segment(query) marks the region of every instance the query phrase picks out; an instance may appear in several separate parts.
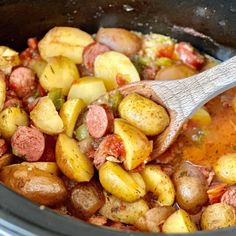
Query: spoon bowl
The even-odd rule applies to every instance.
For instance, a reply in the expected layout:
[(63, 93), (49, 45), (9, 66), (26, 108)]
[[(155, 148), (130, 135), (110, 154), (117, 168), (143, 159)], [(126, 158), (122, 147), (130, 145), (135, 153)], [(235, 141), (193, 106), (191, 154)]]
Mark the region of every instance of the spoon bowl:
[(170, 123), (163, 133), (154, 140), (154, 146), (151, 158), (155, 159), (160, 155), (175, 141), (183, 125), (193, 114), (196, 110), (202, 106), (212, 98), (229, 89), (236, 86), (236, 55), (230, 59), (208, 70), (193, 76), (180, 80), (149, 80), (128, 84), (118, 89), (123, 95), (127, 95), (131, 93), (137, 93), (151, 99), (166, 108), (170, 116)]

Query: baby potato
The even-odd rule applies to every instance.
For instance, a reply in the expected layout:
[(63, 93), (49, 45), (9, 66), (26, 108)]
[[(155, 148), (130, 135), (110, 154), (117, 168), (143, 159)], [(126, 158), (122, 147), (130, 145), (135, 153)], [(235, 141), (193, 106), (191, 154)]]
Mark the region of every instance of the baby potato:
[(75, 64), (69, 59), (65, 57), (53, 57), (48, 60), (48, 64), (46, 66), (39, 79), (39, 81), (41, 85), (46, 91), (50, 91), (53, 89), (57, 88), (62, 89), (62, 91), (63, 95), (67, 95), (71, 86), (73, 82), (77, 81), (79, 78), (79, 73), (77, 68)]
[(167, 219), (164, 223), (162, 229), (163, 232), (168, 233), (191, 233), (197, 231), (197, 228), (193, 221), (192, 221), (190, 217), (183, 209), (179, 209), (167, 218)]
[(203, 212), (201, 218), (201, 228), (204, 230), (214, 230), (227, 227), (234, 226), (236, 225), (236, 212), (234, 208), (234, 207), (224, 203), (216, 203), (212, 205), (209, 205)]
[(4, 79), (2, 78), (1, 77), (1, 70), (0, 73), (0, 112), (3, 108), (6, 97), (6, 83)]
[(32, 166), (30, 167), (26, 165), (22, 164), (17, 164), (13, 165), (7, 166), (1, 170), (0, 175), (0, 180), (8, 187), (20, 194), (36, 203), (41, 204), (48, 206), (52, 206), (60, 203), (64, 201), (67, 195), (67, 192), (64, 184), (62, 180), (57, 176)]
[(235, 184), (236, 182), (236, 153), (230, 153), (232, 154), (227, 154), (220, 157), (216, 162), (214, 166), (214, 170), (217, 177), (222, 181), (229, 184)]
[(131, 203), (126, 202), (119, 199), (114, 196), (104, 192), (105, 196), (105, 202), (104, 206), (100, 209), (99, 213), (109, 219), (117, 222), (121, 222), (127, 224), (134, 224), (138, 219), (139, 218), (149, 210), (149, 208), (146, 202), (142, 199), (139, 200)]
[(121, 102), (118, 109), (119, 111), (120, 117), (126, 120), (131, 124), (139, 129), (146, 135), (152, 136), (157, 135), (163, 131), (168, 125), (170, 120), (168, 114), (164, 108), (151, 100), (144, 97), (138, 94), (133, 93), (126, 96)]
[(92, 36), (85, 32), (77, 28), (69, 27), (54, 27), (53, 29), (49, 30), (42, 40), (40, 41), (38, 45), (40, 54), (43, 59), (46, 60), (49, 58), (57, 56), (63, 56), (68, 58), (75, 63), (78, 64), (82, 63), (82, 56), (84, 48), (93, 42), (94, 42)]
[(175, 172), (173, 176), (173, 181), (175, 186), (176, 192), (176, 200), (180, 207), (189, 212), (194, 214), (198, 212), (205, 203), (207, 203), (208, 199), (207, 191), (208, 187), (207, 182), (205, 178), (198, 168), (191, 164), (187, 162), (182, 162)]
[(152, 144), (147, 138), (140, 130), (126, 122), (124, 119), (115, 119), (114, 124), (114, 133), (120, 136), (120, 137), (123, 141), (125, 148), (126, 155), (125, 156), (124, 165), (125, 169), (130, 170), (132, 170), (145, 161), (148, 160), (150, 154), (152, 150)]
[(127, 56), (118, 52), (110, 51), (102, 54), (96, 57), (94, 65), (94, 72), (96, 77), (102, 78), (108, 91), (112, 90), (118, 87), (117, 80), (115, 79), (120, 78), (126, 82), (129, 83), (133, 82), (140, 81), (140, 78), (138, 73), (135, 67)]
[(100, 28), (96, 35), (96, 41), (103, 44), (107, 46), (111, 49), (115, 51), (119, 52), (131, 57), (135, 54), (141, 49), (142, 45), (142, 40), (134, 33), (124, 29), (120, 28)]
[(197, 110), (191, 118), (191, 120), (195, 122), (202, 127), (210, 125), (212, 120), (210, 115), (206, 109), (202, 108), (201, 108)]
[(155, 194), (158, 198), (158, 202), (163, 206), (169, 206), (173, 205), (175, 198), (175, 191), (174, 186), (169, 176), (163, 172), (159, 166), (148, 164), (150, 165), (146, 165), (144, 169), (141, 173), (142, 176), (146, 185), (148, 191), (150, 191)]
[(9, 107), (1, 111), (0, 116), (0, 132), (3, 138), (10, 139), (11, 137), (19, 126), (28, 126), (29, 122), (28, 116), (26, 112), (22, 109), (18, 107)]
[(39, 101), (32, 111), (30, 113), (30, 117), (32, 121), (33, 121), (35, 126), (43, 132), (50, 135), (54, 135), (62, 132), (63, 130), (63, 122), (58, 113), (52, 101), (49, 97), (45, 96), (46, 97), (41, 97)]
[(65, 132), (67, 135), (67, 136), (72, 137), (75, 125), (76, 122), (79, 115), (85, 106), (84, 102), (80, 99), (69, 99), (63, 104), (59, 114), (63, 122), (64, 126)]
[(75, 140), (62, 133), (58, 137), (56, 144), (56, 151), (55, 149), (56, 157), (56, 161), (58, 166), (63, 173), (65, 175), (70, 179), (79, 182), (85, 182), (90, 181), (94, 173), (93, 165), (92, 164), (90, 160), (81, 152), (77, 143)]
[(121, 166), (116, 163), (108, 161), (107, 160), (99, 169), (99, 179), (101, 184), (106, 191), (117, 197), (122, 200), (129, 202), (133, 202), (144, 196), (146, 192), (145, 189), (145, 185), (140, 174), (136, 173), (132, 175), (125, 171)]
[(84, 77), (80, 79), (79, 80), (79, 81), (71, 86), (68, 96), (68, 99), (77, 98), (79, 98), (83, 100), (86, 104), (87, 105), (91, 103), (106, 93), (106, 89), (104, 83), (102, 79), (94, 77)]
[(10, 74), (12, 70), (13, 67), (20, 65), (21, 62), (19, 57), (19, 53), (8, 47), (4, 46), (0, 46), (0, 70), (4, 72), (6, 74)]
[(54, 162), (22, 162), (21, 165), (24, 165), (28, 167), (29, 168), (37, 168), (43, 171), (45, 171), (51, 174), (58, 176), (60, 175), (60, 171), (56, 163)]
[(167, 67), (162, 68), (157, 74), (155, 78), (157, 80), (176, 80), (186, 78), (192, 76), (197, 73), (197, 71), (183, 64), (174, 64)]

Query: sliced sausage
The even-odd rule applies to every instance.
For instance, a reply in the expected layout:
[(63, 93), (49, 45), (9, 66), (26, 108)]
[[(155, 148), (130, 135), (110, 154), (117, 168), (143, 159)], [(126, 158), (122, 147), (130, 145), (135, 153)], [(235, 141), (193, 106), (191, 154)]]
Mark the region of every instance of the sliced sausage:
[(96, 35), (96, 40), (101, 43), (105, 45), (106, 45), (113, 50), (124, 54), (130, 57), (131, 57), (135, 54), (141, 49), (142, 45), (142, 40), (134, 33), (124, 29), (120, 28), (100, 28)]
[(10, 88), (16, 92), (17, 96), (22, 98), (23, 97), (27, 96), (31, 91), (35, 89), (36, 82), (35, 81), (35, 76), (34, 72), (30, 69), (25, 67), (17, 67), (11, 74), (9, 80), (9, 84)]
[(204, 64), (205, 60), (204, 56), (203, 56), (193, 48), (191, 44), (185, 42), (181, 42), (175, 45), (175, 54), (179, 57), (182, 62), (194, 68), (199, 70)]
[(236, 208), (236, 185), (231, 186), (224, 194), (223, 194), (221, 198), (221, 202), (225, 203), (232, 206)]
[(4, 154), (6, 153), (7, 149), (7, 145), (5, 140), (4, 139), (0, 139), (0, 157)]
[(98, 148), (95, 153), (93, 162), (96, 168), (99, 169), (101, 165), (105, 162), (107, 157), (110, 156), (111, 156), (117, 159), (118, 162), (123, 160), (125, 156), (125, 150), (123, 142), (117, 135), (114, 134), (106, 136), (100, 144)]
[(11, 98), (4, 103), (4, 108), (3, 109), (10, 107), (22, 107), (22, 102), (17, 98)]
[(113, 131), (114, 116), (112, 111), (107, 105), (103, 104), (101, 105), (90, 105), (87, 113), (86, 120), (88, 130), (91, 136), (95, 138), (100, 138), (109, 133)]
[(13, 152), (14, 155), (25, 158), (28, 161), (38, 161), (42, 155), (44, 151), (45, 145), (45, 140), (43, 134), (37, 129), (24, 126), (22, 126), (18, 128), (14, 134), (11, 139), (11, 144)]
[(93, 216), (91, 217), (86, 221), (92, 224), (99, 225), (97, 226), (102, 226), (106, 224), (107, 224), (107, 218), (103, 216), (99, 215), (100, 216)]
[(85, 68), (91, 71), (93, 70), (95, 60), (97, 56), (104, 53), (108, 51), (110, 51), (110, 49), (106, 46), (102, 44), (94, 42), (86, 47), (83, 52), (83, 62), (85, 66)]

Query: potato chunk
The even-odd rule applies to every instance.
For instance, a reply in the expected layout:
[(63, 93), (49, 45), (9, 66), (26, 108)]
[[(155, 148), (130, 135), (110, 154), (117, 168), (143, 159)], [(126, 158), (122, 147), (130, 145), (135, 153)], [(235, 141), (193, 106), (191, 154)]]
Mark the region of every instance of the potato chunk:
[(202, 127), (210, 125), (212, 120), (210, 115), (206, 109), (202, 108), (201, 108), (197, 110), (192, 117), (191, 120), (195, 122)]
[(65, 134), (60, 134), (58, 137), (56, 144), (56, 161), (58, 166), (63, 173), (65, 175), (70, 179), (79, 182), (85, 182), (90, 181), (94, 173), (93, 165), (92, 164), (90, 160), (81, 152), (77, 143), (75, 140), (69, 137)]
[(126, 120), (131, 124), (141, 130), (145, 135), (149, 135), (151, 136), (156, 135), (160, 133), (168, 126), (169, 122), (169, 117), (165, 109), (151, 100), (144, 97), (138, 94), (132, 93), (134, 94), (127, 95), (121, 102), (119, 106), (119, 111), (120, 117)]
[(132, 63), (129, 58), (122, 54), (117, 52), (111, 51), (102, 54), (98, 56), (97, 57), (94, 64), (94, 72), (96, 77), (102, 78), (105, 84), (107, 90), (109, 91), (118, 87), (117, 80), (117, 78), (121, 78), (123, 80), (128, 83), (139, 81), (140, 81), (140, 78), (138, 73), (135, 67)]
[(175, 191), (174, 186), (171, 180), (168, 175), (163, 172), (159, 166), (155, 165), (146, 165), (144, 169), (141, 173), (145, 183), (148, 190), (152, 192), (157, 196), (158, 196), (158, 201), (161, 205), (166, 206), (170, 206), (174, 203), (175, 195)]
[(100, 182), (106, 191), (123, 200), (129, 202), (133, 202), (137, 200), (141, 197), (145, 195), (146, 191), (145, 190), (145, 185), (140, 174), (136, 173), (134, 175), (130, 174), (127, 172), (120, 166), (116, 163), (108, 161), (107, 161), (100, 167), (99, 172), (99, 176)]
[(86, 46), (90, 44), (94, 41), (92, 37), (87, 33), (77, 28), (69, 27), (55, 27), (49, 31), (39, 43), (38, 45), (41, 57), (46, 60), (49, 58), (57, 56), (63, 56), (68, 58), (74, 62), (74, 63), (78, 64), (82, 63), (82, 57), (83, 51)]
[(230, 153), (232, 154), (227, 154), (220, 157), (215, 164), (214, 167), (215, 172), (217, 177), (222, 181), (229, 184), (235, 184), (236, 182), (236, 154), (234, 153)]
[(79, 81), (71, 86), (68, 96), (68, 99), (77, 98), (79, 98), (83, 100), (87, 105), (94, 101), (106, 93), (106, 89), (104, 83), (102, 79), (94, 77), (84, 77), (80, 79), (79, 80)]
[(104, 216), (111, 220), (124, 223), (127, 224), (134, 224), (138, 219), (140, 217), (144, 214), (149, 210), (149, 208), (147, 204), (143, 199), (130, 203), (123, 201), (117, 198), (116, 197), (105, 192), (105, 202), (104, 206), (100, 209), (99, 213)]
[(125, 156), (124, 165), (127, 170), (132, 170), (145, 161), (148, 160), (150, 154), (152, 150), (152, 144), (147, 138), (140, 130), (126, 122), (125, 120), (121, 119), (115, 119), (114, 124), (114, 133), (120, 136), (120, 137), (123, 141), (125, 148), (126, 155)]
[(49, 97), (46, 96), (41, 98), (40, 99), (38, 103), (30, 113), (30, 117), (33, 122), (34, 122), (35, 126), (43, 132), (50, 135), (54, 135), (62, 132), (63, 130), (63, 122), (58, 113), (52, 101)]
[(197, 231), (197, 228), (193, 221), (189, 218), (191, 217), (184, 211), (185, 210), (179, 209), (167, 218), (167, 219), (164, 223), (162, 228), (163, 232), (168, 233), (189, 233)]
[(4, 74), (2, 79), (1, 77), (2, 77), (1, 73), (2, 73), (0, 70), (0, 111), (3, 109), (5, 100), (6, 98), (6, 83), (4, 79)]
[(29, 120), (27, 114), (23, 109), (16, 107), (9, 107), (5, 109), (0, 113), (0, 132), (3, 137), (7, 139), (11, 138), (11, 137), (19, 126), (28, 126)]
[(41, 75), (39, 81), (41, 85), (46, 91), (50, 91), (53, 89), (57, 88), (62, 89), (62, 91), (63, 95), (67, 95), (71, 86), (73, 82), (77, 81), (79, 78), (79, 74), (78, 70), (76, 66), (72, 61), (67, 58), (63, 57), (55, 57), (50, 59), (44, 70)]
[(63, 122), (65, 130), (65, 133), (70, 137), (72, 137), (75, 125), (76, 122), (79, 115), (85, 106), (84, 102), (80, 99), (69, 99), (63, 104), (61, 109), (60, 112), (60, 116)]
[(204, 230), (216, 230), (216, 229), (228, 227), (236, 225), (236, 213), (235, 209), (231, 206), (224, 203), (215, 203), (217, 204), (210, 205), (204, 210), (202, 215), (201, 218), (201, 228)]

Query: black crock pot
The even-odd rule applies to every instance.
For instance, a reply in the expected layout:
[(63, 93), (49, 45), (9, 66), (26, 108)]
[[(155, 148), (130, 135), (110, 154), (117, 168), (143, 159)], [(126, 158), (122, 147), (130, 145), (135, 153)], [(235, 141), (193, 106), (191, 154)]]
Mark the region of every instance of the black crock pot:
[[(191, 42), (197, 48), (221, 60), (225, 60), (236, 54), (236, 0), (230, 0), (124, 0), (67, 0), (47, 0), (0, 0), (0, 45), (6, 45), (18, 50), (20, 50), (26, 47), (26, 41), (28, 37), (44, 35), (48, 30), (54, 26), (73, 26), (78, 27), (88, 32), (93, 33), (101, 26), (108, 27), (122, 27), (143, 32), (157, 32), (169, 35), (179, 40), (183, 40)], [(145, 236), (145, 233), (123, 232), (102, 228), (84, 223), (79, 220), (64, 216), (59, 215), (50, 210), (44, 209), (13, 192), (0, 184), (0, 235), (70, 235), (93, 236)], [(232, 227), (212, 232), (198, 232), (194, 235), (211, 236), (236, 236), (236, 227)]]

